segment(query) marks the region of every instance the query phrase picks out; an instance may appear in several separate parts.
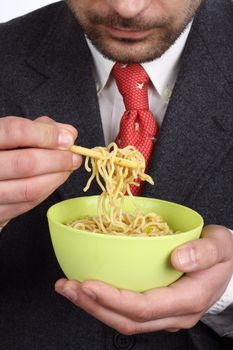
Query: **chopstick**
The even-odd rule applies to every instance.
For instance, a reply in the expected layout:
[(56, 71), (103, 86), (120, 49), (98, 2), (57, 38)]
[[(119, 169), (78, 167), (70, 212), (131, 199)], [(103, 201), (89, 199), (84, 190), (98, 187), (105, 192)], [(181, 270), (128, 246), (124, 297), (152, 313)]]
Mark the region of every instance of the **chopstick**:
[[(95, 150), (75, 145), (73, 146), (72, 146), (70, 150), (74, 153), (77, 153), (81, 155), (90, 157), (94, 158), (99, 159), (102, 157), (101, 153)], [(139, 167), (144, 167), (144, 164), (137, 165), (139, 164), (133, 161), (129, 161), (129, 160), (117, 157), (116, 157), (114, 161), (115, 164), (118, 165), (125, 167), (131, 168), (135, 169)]]

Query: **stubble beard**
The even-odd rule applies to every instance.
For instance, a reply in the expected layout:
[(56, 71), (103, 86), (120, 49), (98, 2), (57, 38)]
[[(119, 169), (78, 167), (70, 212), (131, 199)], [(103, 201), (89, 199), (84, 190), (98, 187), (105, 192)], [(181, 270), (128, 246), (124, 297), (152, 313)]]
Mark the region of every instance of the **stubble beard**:
[[(87, 25), (82, 27), (83, 28), (87, 36), (92, 43), (104, 56), (113, 61), (116, 61), (127, 64), (134, 63), (139, 63), (143, 62), (150, 61), (161, 56), (177, 38), (181, 32), (175, 33), (170, 30), (165, 32), (161, 30), (163, 25), (157, 25), (157, 33), (156, 37), (152, 36), (146, 37), (148, 38), (138, 39), (118, 38), (109, 36), (106, 41), (106, 37), (101, 30), (96, 30), (96, 27)], [(120, 21), (114, 21), (108, 26), (114, 26), (114, 23), (119, 26), (126, 28), (133, 28), (139, 30), (149, 30), (149, 26), (142, 28), (143, 27), (135, 24), (131, 25), (124, 26), (120, 25)]]
[[(68, 5), (89, 39), (99, 52), (112, 61), (117, 61), (126, 64), (148, 62), (160, 57), (177, 39), (182, 33), (191, 20), (203, 1), (204, 0), (197, 0), (194, 5), (193, 3), (184, 11), (182, 23), (175, 26), (170, 18), (161, 18), (156, 20), (156, 22), (148, 22), (146, 23), (135, 18), (129, 19), (122, 18), (116, 13), (103, 17), (94, 13), (88, 12), (88, 18), (77, 11), (71, 0), (67, 0)], [(142, 39), (129, 39), (112, 37), (104, 31), (104, 26), (109, 27), (119, 27), (129, 29), (131, 28), (139, 31), (154, 30), (154, 34)]]

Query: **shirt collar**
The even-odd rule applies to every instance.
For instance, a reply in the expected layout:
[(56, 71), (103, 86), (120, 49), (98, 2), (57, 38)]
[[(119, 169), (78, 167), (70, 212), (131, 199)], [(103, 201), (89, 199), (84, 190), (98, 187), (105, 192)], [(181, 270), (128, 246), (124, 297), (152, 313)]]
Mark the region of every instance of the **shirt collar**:
[(111, 73), (111, 71), (115, 62), (110, 60), (109, 59), (104, 57), (93, 45), (90, 40), (86, 37), (87, 43), (91, 52), (93, 60), (93, 71), (96, 83), (97, 90), (98, 94), (102, 91), (107, 83), (108, 80)]
[[(183, 32), (171, 47), (160, 57), (150, 62), (143, 63), (142, 65), (146, 71), (150, 78), (152, 83), (159, 94), (159, 95), (165, 99), (169, 99), (170, 96), (164, 96), (164, 92), (171, 93), (175, 83), (177, 76), (179, 68), (179, 61), (182, 53), (189, 33), (191, 28), (192, 20), (187, 26)], [(98, 95), (103, 90), (107, 83), (113, 66), (115, 63), (102, 55), (93, 45), (87, 37), (86, 39), (92, 55), (93, 59), (94, 66), (93, 66), (97, 89)]]

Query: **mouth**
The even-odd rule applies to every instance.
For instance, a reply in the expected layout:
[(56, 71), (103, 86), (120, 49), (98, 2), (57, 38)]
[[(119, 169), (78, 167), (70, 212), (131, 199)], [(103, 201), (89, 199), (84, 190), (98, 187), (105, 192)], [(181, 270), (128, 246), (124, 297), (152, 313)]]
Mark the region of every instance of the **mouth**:
[(131, 28), (115, 27), (106, 27), (107, 30), (111, 37), (115, 38), (119, 40), (120, 39), (137, 40), (141, 40), (145, 38), (150, 34), (152, 30), (139, 30)]

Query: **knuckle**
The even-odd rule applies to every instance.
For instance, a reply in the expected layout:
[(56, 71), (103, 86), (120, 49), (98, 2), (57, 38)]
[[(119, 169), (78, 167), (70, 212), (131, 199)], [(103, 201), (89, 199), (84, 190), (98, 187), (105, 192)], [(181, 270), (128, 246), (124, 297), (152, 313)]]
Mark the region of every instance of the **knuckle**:
[(20, 143), (20, 140), (25, 137), (24, 118), (12, 117), (8, 117), (5, 119), (5, 123), (3, 124), (3, 128), (2, 130), (5, 135), (5, 137), (13, 138), (15, 141), (15, 142)]
[(39, 187), (35, 186), (34, 182), (29, 180), (25, 180), (20, 190), (19, 195), (21, 199), (22, 202), (27, 202), (29, 203), (36, 202), (41, 195), (41, 192)]
[(55, 123), (53, 119), (48, 116), (43, 116), (45, 115), (41, 116), (35, 119), (35, 121), (48, 124), (52, 124)]
[(28, 180), (25, 184), (23, 192), (23, 197), (25, 202), (34, 202), (37, 198), (37, 194), (34, 187), (33, 187), (29, 181)]
[(32, 152), (28, 151), (27, 152), (23, 151), (19, 151), (13, 159), (12, 162), (12, 167), (15, 174), (16, 172), (18, 178), (19, 177), (25, 177), (30, 176), (31, 172), (32, 173), (36, 166), (36, 161), (34, 156)]

